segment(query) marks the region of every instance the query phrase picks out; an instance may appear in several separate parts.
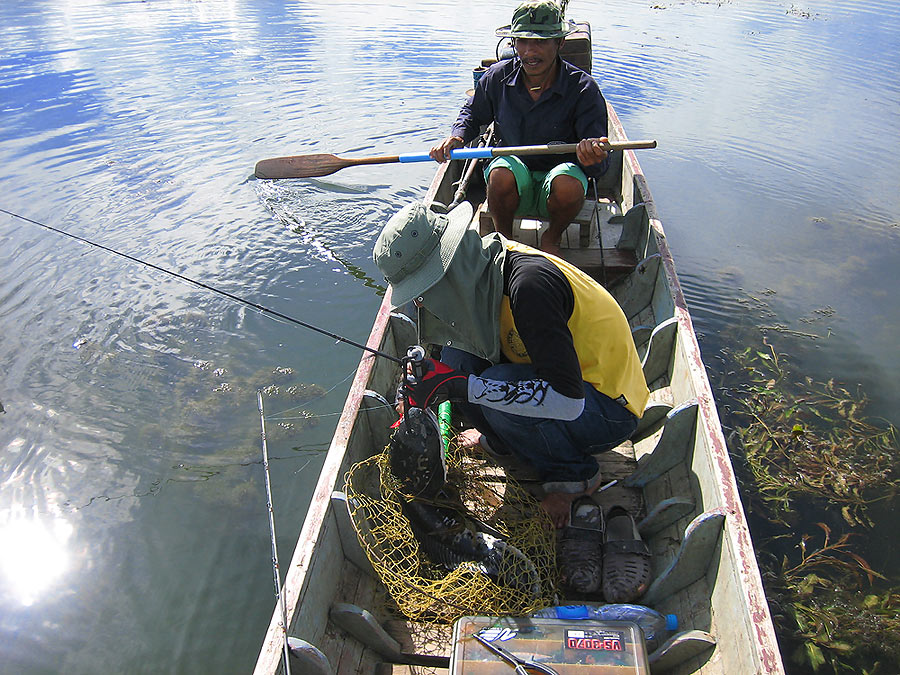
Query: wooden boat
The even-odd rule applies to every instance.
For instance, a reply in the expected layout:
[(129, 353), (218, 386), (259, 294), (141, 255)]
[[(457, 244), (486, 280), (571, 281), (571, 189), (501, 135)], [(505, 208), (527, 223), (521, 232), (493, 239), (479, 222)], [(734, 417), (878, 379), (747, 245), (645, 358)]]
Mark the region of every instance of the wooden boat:
[[(602, 500), (631, 503), (640, 514), (639, 528), (653, 555), (653, 583), (640, 602), (679, 617), (681, 632), (650, 658), (653, 673), (782, 673), (783, 666), (727, 448), (690, 317), (655, 204), (633, 151), (615, 155), (610, 169), (563, 238), (561, 254), (606, 285), (630, 320), (652, 397), (633, 440), (599, 457), (604, 475), (622, 483), (602, 494)], [(415, 668), (427, 666), (442, 674), (451, 641), (421, 643), (410, 623), (379, 611), (384, 604), (384, 591), (364, 556), (349, 519), (343, 481), (351, 466), (385, 448), (394, 416), (384, 399), (392, 400), (400, 372), (396, 364), (368, 353), (362, 357), (326, 459), (282, 589), (293, 671), (316, 675), (424, 672)], [(415, 328), (407, 317), (392, 312), (389, 290), (376, 316), (367, 345), (401, 357), (415, 341)], [(256, 665), (256, 675), (280, 673), (285, 644), (281, 609), (276, 608)], [(469, 167), (459, 162), (441, 164), (424, 200), (445, 205), (453, 201)], [(474, 171), (465, 196), (476, 207), (472, 226), (491, 231), (480, 171)], [(590, 69), (589, 26), (580, 23), (581, 32), (567, 39), (567, 58), (586, 70)], [(516, 223), (514, 237), (536, 245), (540, 222), (526, 221)], [(625, 131), (610, 107), (610, 140), (626, 140)]]

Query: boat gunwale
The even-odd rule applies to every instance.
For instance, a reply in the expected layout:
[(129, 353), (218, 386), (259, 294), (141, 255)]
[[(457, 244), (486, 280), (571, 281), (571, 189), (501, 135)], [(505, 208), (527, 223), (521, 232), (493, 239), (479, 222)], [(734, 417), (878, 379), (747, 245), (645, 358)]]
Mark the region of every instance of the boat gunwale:
[[(739, 566), (740, 578), (748, 605), (748, 611), (755, 629), (755, 641), (761, 664), (765, 673), (783, 673), (784, 669), (768, 604), (736, 478), (709, 380), (693, 324), (675, 267), (675, 263), (647, 181), (634, 151), (628, 150), (624, 152), (623, 173), (629, 166), (637, 191), (646, 207), (675, 309), (675, 314), (687, 361), (702, 423), (698, 419), (698, 432), (704, 430), (719, 480), (715, 481), (726, 516), (724, 533), (728, 536)], [(618, 140), (627, 138), (622, 124), (612, 106), (608, 106), (609, 122)]]

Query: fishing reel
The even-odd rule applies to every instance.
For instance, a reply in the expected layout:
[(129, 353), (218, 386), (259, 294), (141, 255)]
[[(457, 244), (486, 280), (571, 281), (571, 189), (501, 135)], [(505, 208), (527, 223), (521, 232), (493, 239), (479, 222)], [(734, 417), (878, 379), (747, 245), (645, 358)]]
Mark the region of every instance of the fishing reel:
[(406, 409), (414, 407), (409, 397), (410, 390), (426, 373), (426, 369), (425, 360), (427, 355), (425, 349), (420, 345), (413, 345), (409, 347), (405, 356), (401, 358), (401, 367), (402, 371), (401, 382), (397, 394), (397, 402), (402, 398), (404, 401)]
[(423, 346), (416, 345), (409, 347), (406, 357), (401, 359), (403, 373), (398, 391), (398, 402), (402, 401), (407, 409), (414, 408), (424, 409), (449, 399), (465, 400), (467, 393), (468, 375), (452, 368), (438, 360), (429, 358)]

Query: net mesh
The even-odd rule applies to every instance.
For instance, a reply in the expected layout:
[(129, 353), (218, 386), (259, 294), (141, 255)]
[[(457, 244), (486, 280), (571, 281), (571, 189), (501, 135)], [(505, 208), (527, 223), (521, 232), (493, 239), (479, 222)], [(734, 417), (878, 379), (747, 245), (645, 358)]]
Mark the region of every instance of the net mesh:
[(549, 520), (534, 497), (497, 467), (473, 457), (450, 441), (447, 453), (448, 487), (459, 494), (459, 501), (472, 516), (500, 533), (503, 540), (525, 554), (526, 561), (517, 556), (504, 556), (503, 581), (540, 579), (539, 593), (533, 593), (497, 582), (471, 564), (464, 563), (451, 570), (430, 562), (401, 509), (402, 490), (389, 468), (388, 449), (352, 466), (346, 477), (346, 490), (351, 518), (365, 553), (401, 613), (413, 621), (451, 623), (461, 616), (472, 615), (514, 616), (528, 614), (553, 603), (558, 582), (555, 561), (555, 536)]

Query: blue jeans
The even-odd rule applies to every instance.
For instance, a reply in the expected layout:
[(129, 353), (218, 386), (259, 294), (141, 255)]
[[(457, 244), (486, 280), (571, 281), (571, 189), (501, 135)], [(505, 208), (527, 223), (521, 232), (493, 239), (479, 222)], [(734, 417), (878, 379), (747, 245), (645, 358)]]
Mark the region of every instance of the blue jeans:
[[(637, 427), (637, 418), (623, 406), (595, 389), (592, 385), (584, 382), (585, 408), (581, 415), (572, 421), (526, 417), (467, 402), (457, 404), (470, 421), (487, 439), (496, 454), (510, 453), (536, 470), (548, 492), (583, 492), (590, 482), (597, 481), (599, 466), (593, 454), (610, 450), (629, 438)], [(516, 381), (537, 378), (533, 365), (505, 363), (491, 366), (489, 362), (457, 349), (443, 347), (441, 361), (457, 370), (495, 380)]]

